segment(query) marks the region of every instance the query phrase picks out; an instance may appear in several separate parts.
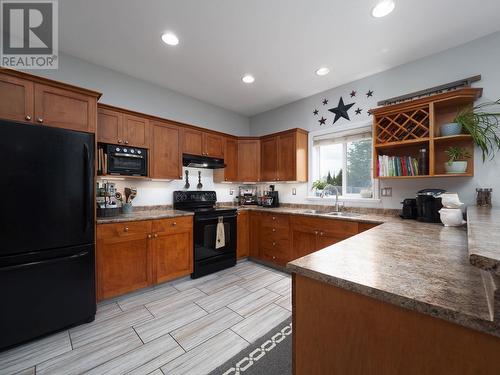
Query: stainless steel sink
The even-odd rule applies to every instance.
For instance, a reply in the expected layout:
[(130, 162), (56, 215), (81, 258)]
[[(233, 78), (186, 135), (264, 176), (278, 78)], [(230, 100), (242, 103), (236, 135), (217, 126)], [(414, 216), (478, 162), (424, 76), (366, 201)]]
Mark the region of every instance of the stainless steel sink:
[(309, 209), (304, 209), (306, 210), (302, 210), (299, 212), (306, 214), (325, 214), (325, 211)]
[(357, 213), (349, 212), (345, 212), (338, 211), (334, 212), (330, 212), (325, 215), (329, 215), (332, 216), (347, 217), (354, 217), (361, 216), (361, 214)]

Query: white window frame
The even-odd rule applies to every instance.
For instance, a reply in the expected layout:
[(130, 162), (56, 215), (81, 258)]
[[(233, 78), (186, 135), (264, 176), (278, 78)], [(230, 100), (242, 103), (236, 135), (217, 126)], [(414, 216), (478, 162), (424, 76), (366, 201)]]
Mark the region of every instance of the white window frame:
[[(307, 187), (308, 189), (308, 193), (307, 200), (326, 202), (334, 202), (336, 197), (327, 197), (323, 198), (312, 195), (312, 186), (315, 174), (314, 171), (314, 158), (320, 155), (313, 155), (320, 150), (315, 149), (313, 143), (314, 137), (327, 135), (328, 134), (342, 133), (358, 129), (362, 132), (362, 130), (372, 126), (372, 121), (366, 121), (335, 128), (323, 129), (309, 133), (308, 138), (308, 160), (308, 170), (309, 175)], [(357, 202), (366, 203), (377, 203), (381, 201), (379, 194), (379, 179), (374, 178), (373, 163), (371, 163), (371, 172), (373, 184), (373, 193), (372, 198), (362, 198), (357, 195), (346, 194), (347, 185), (343, 182), (342, 190), (342, 196), (339, 196), (339, 201)], [(343, 155), (344, 155), (342, 168), (343, 172), (343, 181), (347, 178), (346, 172), (347, 170), (347, 145), (343, 144)], [(374, 143), (372, 140), (372, 154)]]

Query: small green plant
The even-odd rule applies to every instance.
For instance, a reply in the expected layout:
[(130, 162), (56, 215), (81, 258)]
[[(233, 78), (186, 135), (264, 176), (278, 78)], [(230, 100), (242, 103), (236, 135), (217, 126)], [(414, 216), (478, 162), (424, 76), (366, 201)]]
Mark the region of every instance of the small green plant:
[(317, 180), (313, 182), (312, 187), (314, 189), (318, 190), (322, 190), (329, 184), (326, 181), (318, 180)]
[(488, 158), (493, 159), (495, 152), (500, 150), (500, 112), (488, 112), (486, 108), (497, 107), (500, 105), (500, 99), (493, 102), (485, 102), (473, 107), (466, 107), (459, 111), (453, 121), (461, 124), (465, 131), (471, 135), (473, 140), (482, 151), (483, 163)]
[(471, 157), (471, 156), (470, 152), (465, 148), (458, 147), (452, 146), (453, 147), (448, 147), (445, 151), (446, 154), (448, 158), (448, 164), (450, 165), (455, 161), (466, 161), (464, 160)]

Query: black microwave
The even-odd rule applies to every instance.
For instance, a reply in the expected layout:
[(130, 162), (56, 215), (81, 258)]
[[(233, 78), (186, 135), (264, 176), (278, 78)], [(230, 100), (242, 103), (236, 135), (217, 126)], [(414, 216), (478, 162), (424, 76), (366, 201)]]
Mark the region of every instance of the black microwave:
[(103, 144), (101, 147), (104, 157), (105, 163), (104, 163), (106, 174), (111, 175), (136, 176), (147, 176), (148, 172), (148, 151), (147, 149), (132, 147), (126, 147), (119, 145)]

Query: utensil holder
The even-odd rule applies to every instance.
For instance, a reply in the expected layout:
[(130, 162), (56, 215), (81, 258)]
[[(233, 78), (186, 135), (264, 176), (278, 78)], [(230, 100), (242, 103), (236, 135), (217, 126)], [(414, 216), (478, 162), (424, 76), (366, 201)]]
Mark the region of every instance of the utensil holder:
[(133, 209), (132, 203), (123, 203), (122, 207), (122, 211), (124, 214), (128, 214), (132, 213)]

